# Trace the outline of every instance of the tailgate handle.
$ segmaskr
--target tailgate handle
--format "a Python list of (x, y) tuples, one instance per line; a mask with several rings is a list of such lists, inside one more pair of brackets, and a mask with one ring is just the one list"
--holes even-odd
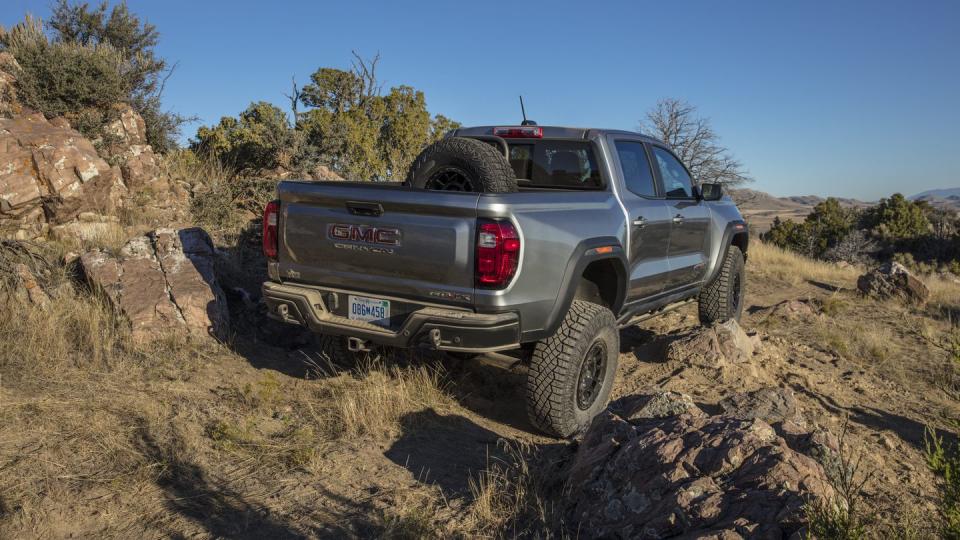
[(350, 214), (359, 216), (378, 217), (383, 214), (383, 208), (381, 203), (360, 201), (347, 201), (346, 206)]

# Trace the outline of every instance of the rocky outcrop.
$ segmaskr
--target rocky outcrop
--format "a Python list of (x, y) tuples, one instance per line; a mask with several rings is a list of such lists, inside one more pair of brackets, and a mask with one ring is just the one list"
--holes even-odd
[(813, 459), (792, 449), (764, 419), (744, 419), (729, 415), (713, 416), (695, 412), (657, 418), (626, 418), (608, 410), (595, 418), (577, 449), (569, 469), (566, 483), (567, 513), (582, 537), (627, 538), (701, 537), (724, 538), (756, 537), (785, 538), (803, 531), (803, 505), (814, 499), (828, 500), (833, 494), (822, 467)]
[[(59, 236), (76, 231), (99, 230), (112, 225), (122, 208), (131, 207), (137, 219), (153, 222), (180, 222), (189, 196), (186, 190), (168, 180), (162, 169), (159, 158), (147, 142), (146, 126), (141, 116), (128, 104), (116, 104), (108, 117), (115, 118), (102, 128), (103, 137), (91, 141), (73, 129), (65, 118), (46, 119), (43, 115), (21, 107), (16, 98), (16, 75), (19, 70), (15, 59), (8, 53), (0, 53), (0, 236), (17, 239), (31, 239), (45, 236), (53, 230)], [(88, 216), (87, 220), (77, 220), (80, 215)], [(90, 215), (101, 216), (92, 221)], [(89, 226), (96, 221), (102, 225)]]
[(140, 189), (156, 181), (161, 179), (158, 157), (154, 153), (152, 147), (147, 143), (146, 126), (141, 116), (126, 104), (118, 104), (113, 107), (116, 118), (103, 127), (104, 137), (99, 142), (105, 157), (113, 162), (118, 163), (126, 186), (131, 190)]
[(90, 283), (105, 294), (117, 310), (130, 320), (134, 341), (144, 342), (166, 333), (186, 330), (194, 336), (212, 335), (219, 338), (225, 337), (229, 323), (226, 301), (214, 270), (215, 252), (209, 236), (202, 228), (183, 229), (159, 229), (147, 235), (131, 239), (116, 256), (99, 249), (83, 254), (80, 259), (83, 270)]
[(857, 288), (862, 294), (882, 299), (894, 298), (909, 302), (924, 303), (929, 299), (930, 294), (928, 289), (922, 281), (911, 273), (902, 265), (896, 262), (888, 262), (875, 269), (860, 276), (857, 281)]
[(0, 52), (0, 117), (10, 117), (20, 113), (22, 108), (17, 99), (16, 80), (16, 74), (20, 68), (18, 63), (11, 53), (7, 52)]
[(46, 232), (48, 224), (62, 224), (74, 219), (80, 212), (112, 213), (117, 210), (126, 191), (119, 172), (98, 155), (92, 143), (64, 122), (47, 121), (39, 112), (7, 119), (0, 119), (0, 221), (10, 230), (11, 224), (21, 231), (20, 237), (37, 236)]

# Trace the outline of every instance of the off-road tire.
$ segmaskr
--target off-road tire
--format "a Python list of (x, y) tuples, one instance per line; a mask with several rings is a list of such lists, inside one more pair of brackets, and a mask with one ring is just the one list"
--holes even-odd
[[(410, 167), (405, 184), (416, 188), (493, 193), (510, 193), (518, 190), (514, 172), (508, 161), (499, 151), (488, 144), (476, 139), (457, 137), (451, 137), (440, 140), (424, 149)], [(461, 178), (459, 182), (444, 182), (444, 175)]]
[(744, 257), (742, 251), (736, 246), (732, 245), (728, 248), (718, 275), (700, 291), (698, 300), (699, 306), (699, 317), (701, 324), (708, 325), (733, 319), (739, 321), (742, 313), (744, 300), (745, 286)]
[[(576, 299), (554, 335), (537, 343), (531, 358), (526, 385), (526, 400), (529, 418), (535, 427), (550, 435), (561, 437), (569, 437), (585, 429), (593, 418), (606, 406), (616, 375), (619, 352), (619, 335), (615, 318), (612, 312), (604, 306)], [(592, 401), (586, 408), (577, 402), (581, 372), (588, 355), (598, 343), (603, 349), (604, 364), (601, 375), (597, 379), (600, 385)]]

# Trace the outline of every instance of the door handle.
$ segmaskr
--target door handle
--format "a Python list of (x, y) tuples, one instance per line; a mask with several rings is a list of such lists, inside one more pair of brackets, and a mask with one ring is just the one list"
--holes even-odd
[(646, 221), (644, 217), (641, 216), (633, 220), (632, 224), (640, 228), (644, 228), (646, 224)]
[(682, 224), (684, 220), (683, 216), (681, 214), (677, 214), (672, 218), (672, 222), (675, 224)]

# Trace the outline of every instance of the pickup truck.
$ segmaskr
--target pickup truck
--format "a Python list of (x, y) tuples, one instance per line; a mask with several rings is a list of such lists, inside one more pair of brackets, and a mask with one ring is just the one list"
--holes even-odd
[(422, 347), (462, 354), (515, 350), (529, 363), (526, 391), (527, 411), (534, 426), (549, 434), (564, 437), (579, 433), (607, 403), (618, 367), (619, 329), (696, 299), (703, 325), (741, 316), (749, 231), (737, 208), (716, 183), (698, 185), (668, 145), (648, 136), (626, 131), (523, 125), (458, 128), (430, 147), (415, 161), (404, 185), (381, 182), (280, 182), (277, 199), (266, 206), (262, 234), (269, 277), (262, 290), (271, 317), (340, 339), (350, 351), (368, 350), (370, 346)]

